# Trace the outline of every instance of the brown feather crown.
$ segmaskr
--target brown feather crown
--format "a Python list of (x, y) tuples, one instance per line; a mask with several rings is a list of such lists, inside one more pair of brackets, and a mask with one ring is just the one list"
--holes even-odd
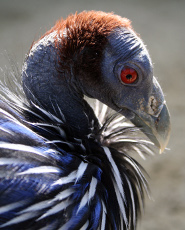
[(60, 66), (59, 71), (63, 72), (67, 70), (71, 72), (71, 66), (75, 76), (79, 76), (83, 73), (85, 73), (87, 77), (93, 73), (93, 79), (96, 80), (99, 75), (102, 52), (104, 48), (107, 41), (107, 37), (114, 29), (122, 27), (131, 28), (131, 24), (129, 20), (121, 17), (112, 13), (107, 13), (99, 11), (88, 11), (90, 12), (83, 11), (82, 13), (69, 15), (65, 20), (63, 19), (59, 20), (52, 29), (48, 31), (43, 37), (48, 35), (54, 31), (56, 35), (55, 40), (55, 44), (59, 53), (59, 60)]

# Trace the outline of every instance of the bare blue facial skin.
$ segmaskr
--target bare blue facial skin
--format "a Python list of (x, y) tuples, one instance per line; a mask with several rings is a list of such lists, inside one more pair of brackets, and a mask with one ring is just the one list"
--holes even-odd
[[(107, 101), (103, 101), (115, 110), (118, 111), (132, 121), (136, 125), (145, 131), (145, 132), (154, 143), (163, 151), (163, 147), (161, 148), (162, 142), (169, 139), (169, 130), (163, 127), (170, 127), (169, 116), (162, 90), (156, 79), (153, 75), (153, 66), (148, 52), (141, 39), (130, 29), (124, 28), (118, 29), (108, 37), (108, 43), (104, 52), (102, 67), (102, 76), (103, 76), (107, 91)], [(126, 84), (122, 82), (120, 77), (121, 71), (124, 67), (130, 67), (136, 71), (138, 75), (137, 81), (132, 84)], [(157, 137), (158, 133), (161, 133), (161, 137)]]
[[(141, 102), (140, 99), (145, 100), (145, 103), (147, 103), (148, 97), (152, 92), (153, 84), (152, 77), (153, 79), (153, 69), (149, 54), (143, 43), (140, 38), (138, 38), (132, 30), (124, 28), (120, 29), (117, 29), (114, 33), (110, 35), (108, 39), (109, 43), (105, 49), (102, 70), (105, 81), (112, 88), (117, 89), (116, 92), (110, 89), (110, 92), (113, 92), (112, 98), (115, 104), (120, 108), (133, 109), (134, 104), (134, 110), (138, 107)], [(132, 84), (125, 84), (121, 81), (120, 76), (121, 70), (125, 67), (129, 67), (135, 69), (138, 75), (138, 79), (136, 83)]]

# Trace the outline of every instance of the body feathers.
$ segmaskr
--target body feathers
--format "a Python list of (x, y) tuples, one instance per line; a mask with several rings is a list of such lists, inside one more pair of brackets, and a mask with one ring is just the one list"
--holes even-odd
[[(0, 165), (1, 176), (0, 191), (0, 219), (0, 229), (16, 229), (20, 228), (33, 229), (124, 229), (135, 229), (136, 222), (143, 201), (144, 191), (148, 189), (147, 183), (143, 173), (143, 169), (130, 156), (125, 153), (129, 145), (133, 145), (134, 140), (129, 138), (129, 133), (132, 132), (133, 127), (123, 127), (123, 120), (114, 116), (109, 118), (103, 117), (104, 122), (98, 132), (91, 124), (92, 132), (82, 140), (76, 138), (71, 135), (70, 128), (65, 121), (57, 118), (43, 109), (35, 105), (30, 108), (29, 105), (22, 103), (22, 106), (18, 103), (6, 99), (6, 102), (1, 101), (1, 128), (0, 154), (1, 158)], [(143, 143), (136, 139), (134, 146), (142, 146)], [(116, 144), (120, 151), (116, 150)]]

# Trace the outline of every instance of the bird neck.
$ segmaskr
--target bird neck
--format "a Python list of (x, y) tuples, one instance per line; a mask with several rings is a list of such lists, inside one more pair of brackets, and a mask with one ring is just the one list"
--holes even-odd
[(61, 119), (65, 119), (66, 123), (71, 129), (75, 137), (82, 138), (92, 132), (92, 124), (94, 124), (94, 128), (99, 127), (98, 122), (93, 110), (90, 106), (84, 99), (83, 91), (80, 85), (75, 78), (72, 71), (61, 71), (58, 60), (58, 54), (55, 47), (52, 42), (47, 41), (46, 45), (41, 39), (41, 42), (32, 47), (24, 64), (22, 72), (23, 84), (23, 88), (27, 97), (29, 101), (35, 104), (40, 106), (52, 114)]
[(50, 112), (59, 118), (65, 117), (64, 118), (65, 121), (72, 131), (74, 136), (77, 137), (82, 138), (86, 136), (92, 132), (92, 128), (97, 128), (98, 126), (98, 122), (96, 117), (92, 109), (88, 103), (84, 100), (83, 96), (78, 94), (79, 93), (74, 92), (74, 88), (66, 85), (64, 84), (61, 88), (62, 93), (58, 94), (54, 94), (50, 96), (50, 100), (52, 105), (52, 107), (48, 105), (46, 108), (48, 108)]

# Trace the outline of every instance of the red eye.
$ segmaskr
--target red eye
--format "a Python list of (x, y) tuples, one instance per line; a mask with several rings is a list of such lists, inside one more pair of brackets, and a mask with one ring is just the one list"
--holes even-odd
[(120, 76), (123, 83), (127, 84), (131, 84), (135, 82), (137, 80), (138, 76), (137, 72), (133, 69), (129, 67), (126, 67), (122, 69)]

